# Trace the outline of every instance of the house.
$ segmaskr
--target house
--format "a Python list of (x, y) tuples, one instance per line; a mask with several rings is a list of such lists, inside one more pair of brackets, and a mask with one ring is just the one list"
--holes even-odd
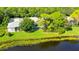
[(18, 32), (19, 31), (19, 27), (21, 22), (23, 19), (24, 18), (11, 18), (8, 24), (7, 29), (8, 27), (8, 32)]
[[(7, 28), (8, 32), (19, 32), (20, 31), (20, 27), (19, 29), (20, 24), (23, 20), (23, 18), (11, 18), (8, 24)], [(36, 23), (38, 20), (38, 18), (36, 17), (28, 17)]]
[(79, 25), (79, 10), (75, 10), (69, 17), (74, 19), (75, 22), (74, 23), (78, 25)]
[(70, 25), (79, 24), (79, 17), (74, 17), (76, 18), (72, 17), (67, 17), (67, 20)]
[(68, 24), (72, 25), (76, 23), (76, 20), (75, 22), (74, 18), (67, 16), (67, 18), (66, 18), (68, 22)]

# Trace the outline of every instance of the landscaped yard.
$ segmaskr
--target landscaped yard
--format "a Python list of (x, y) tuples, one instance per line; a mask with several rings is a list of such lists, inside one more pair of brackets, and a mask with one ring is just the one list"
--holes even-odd
[[(73, 30), (72, 31), (68, 31), (63, 34), (61, 34), (50, 32), (43, 32), (43, 30), (38, 30), (34, 32), (30, 33), (26, 32), (16, 32), (12, 34), (14, 35), (10, 37), (5, 35), (2, 37), (0, 37), (0, 49), (5, 49), (9, 47), (18, 46), (24, 46), (32, 44), (36, 44), (49, 41), (56, 40), (62, 41), (60, 40), (65, 40), (64, 38), (58, 39), (60, 38), (54, 39), (56, 38), (52, 39), (54, 38), (50, 39), (40, 39), (42, 38), (46, 38), (50, 37), (48, 38), (52, 37), (65, 36), (75, 36), (73, 35), (78, 36), (79, 34), (79, 30), (78, 32), (79, 28), (79, 27), (73, 27)], [(66, 39), (73, 40), (73, 38), (66, 38)], [(77, 41), (77, 38), (76, 39)], [(34, 41), (34, 39), (35, 39), (35, 40)]]
[(72, 27), (72, 30), (71, 31), (67, 31), (63, 34), (61, 35), (68, 35), (66, 36), (71, 35), (69, 36), (75, 35), (79, 35), (79, 27)]
[[(38, 44), (43, 42), (54, 41), (72, 40), (79, 40), (79, 8), (63, 8), (57, 7), (51, 8), (45, 7), (47, 8), (36, 8), (38, 7), (33, 8), (29, 7), (31, 8), (22, 7), (24, 8), (17, 7), (19, 8), (12, 8), (7, 7), (5, 8), (0, 8), (1, 15), (0, 16), (0, 49), (4, 49), (9, 47), (18, 46), (25, 46), (34, 44)], [(5, 11), (7, 12), (4, 12)]]
[(0, 38), (2, 40), (15, 39), (33, 39), (31, 38), (35, 39), (33, 38), (39, 38), (50, 37), (57, 36), (59, 34), (57, 33), (47, 32), (43, 32), (43, 30), (37, 30), (37, 31), (30, 33), (22, 31), (24, 32), (17, 32), (13, 33), (13, 36), (9, 37), (10, 36), (6, 36), (6, 35)]
[(12, 40), (15, 39), (13, 40), (20, 39), (28, 39), (41, 38), (51, 37), (62, 36), (66, 36), (70, 35), (68, 36), (77, 35), (78, 37), (79, 33), (79, 27), (72, 27), (74, 28), (70, 31), (66, 31), (64, 34), (60, 34), (53, 32), (45, 32), (42, 30), (38, 30), (34, 32), (31, 33), (27, 32), (22, 31), (24, 32), (20, 31), (22, 32), (16, 32), (12, 34), (14, 35), (10, 37), (5, 35), (2, 37), (0, 37), (0, 41), (3, 40), (10, 40), (8, 39)]

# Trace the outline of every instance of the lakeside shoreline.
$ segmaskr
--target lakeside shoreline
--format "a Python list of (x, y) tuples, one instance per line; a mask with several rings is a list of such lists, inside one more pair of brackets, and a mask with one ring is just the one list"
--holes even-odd
[(78, 35), (76, 36), (59, 36), (55, 37), (57, 36), (53, 37), (41, 38), (28, 39), (21, 39), (11, 40), (1, 41), (0, 44), (0, 50), (9, 49), (7, 48), (18, 46), (26, 46), (36, 44), (47, 42), (52, 41), (61, 41), (70, 40), (68, 41), (75, 40), (79, 40), (79, 36)]

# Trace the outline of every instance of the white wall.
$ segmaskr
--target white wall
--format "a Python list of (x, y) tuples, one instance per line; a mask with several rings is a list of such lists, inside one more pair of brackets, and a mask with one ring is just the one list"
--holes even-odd
[(13, 28), (8, 28), (8, 32), (15, 32), (15, 29)]

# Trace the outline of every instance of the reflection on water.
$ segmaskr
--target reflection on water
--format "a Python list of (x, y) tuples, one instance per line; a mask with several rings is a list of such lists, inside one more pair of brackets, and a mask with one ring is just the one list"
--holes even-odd
[(68, 41), (69, 43), (74, 44), (79, 44), (79, 40), (75, 40), (77, 41)]
[(6, 49), (6, 51), (79, 51), (79, 41), (49, 41), (51, 42), (47, 42), (34, 45), (28, 46), (19, 46)]
[(59, 41), (48, 41), (50, 42), (40, 43), (39, 46), (40, 48), (44, 48), (53, 47), (51, 46), (55, 47), (61, 42)]

